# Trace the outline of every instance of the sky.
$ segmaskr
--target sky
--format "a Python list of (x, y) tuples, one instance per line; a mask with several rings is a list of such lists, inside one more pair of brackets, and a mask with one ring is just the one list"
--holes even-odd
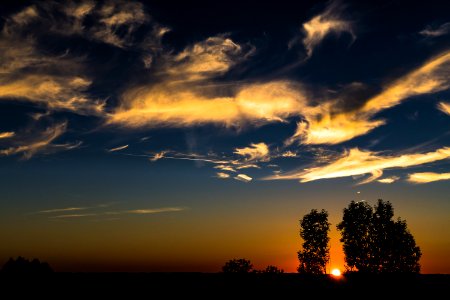
[(244, 1), (176, 1), (4, 1), (0, 8), (0, 264), (14, 256), (37, 257), (50, 263), (56, 271), (190, 271), (217, 272), (229, 258), (249, 258), (257, 269), (273, 264), (289, 272), (296, 272), (300, 247), (299, 220), (312, 209), (327, 209), (331, 225), (330, 260), (326, 270), (343, 269), (345, 264), (336, 224), (341, 221), (343, 209), (353, 200), (374, 203), (380, 198), (393, 204), (396, 217), (405, 219), (423, 254), (421, 261), (422, 273), (450, 273), (450, 87), (450, 5), (441, 0), (416, 3), (409, 1)]

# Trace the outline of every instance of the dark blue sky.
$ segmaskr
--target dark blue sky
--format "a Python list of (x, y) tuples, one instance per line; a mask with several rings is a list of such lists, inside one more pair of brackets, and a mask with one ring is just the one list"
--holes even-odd
[[(350, 200), (375, 201), (378, 197), (392, 202), (399, 215), (407, 219), (424, 251), (423, 265), (426, 272), (450, 272), (450, 261), (439, 262), (449, 250), (450, 236), (443, 237), (444, 246), (432, 236), (437, 229), (448, 228), (450, 184), (450, 32), (449, 5), (443, 1), (416, 2), (404, 1), (280, 1), (171, 2), (167, 1), (75, 1), (2, 2), (0, 25), (0, 216), (0, 237), (6, 242), (0, 249), (0, 261), (16, 255), (40, 255), (64, 270), (215, 270), (228, 256), (253, 256), (257, 264), (274, 263), (295, 271), (297, 219), (312, 208), (327, 208), (334, 223), (339, 221), (341, 211)], [(331, 235), (336, 267), (344, 267), (337, 233)], [(134, 260), (127, 256), (137, 245), (143, 248)], [(109, 252), (109, 247), (122, 240), (121, 250)], [(175, 247), (186, 249), (185, 256), (168, 250)], [(46, 247), (32, 238), (36, 233), (43, 237)], [(270, 231), (266, 242), (261, 230)], [(264, 245), (272, 255), (262, 254)], [(214, 247), (227, 244), (219, 251)]]

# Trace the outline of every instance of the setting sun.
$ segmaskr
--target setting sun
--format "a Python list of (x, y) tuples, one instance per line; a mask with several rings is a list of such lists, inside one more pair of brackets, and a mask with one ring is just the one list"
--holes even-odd
[(336, 268), (337, 269), (333, 269), (331, 272), (331, 276), (332, 275), (336, 277), (340, 277), (341, 276), (341, 272), (340, 270)]

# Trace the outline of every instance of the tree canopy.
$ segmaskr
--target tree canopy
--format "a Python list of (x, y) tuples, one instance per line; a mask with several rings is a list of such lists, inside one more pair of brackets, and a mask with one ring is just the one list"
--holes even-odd
[(328, 248), (329, 238), (328, 233), (330, 229), (330, 224), (328, 221), (328, 212), (324, 210), (318, 211), (314, 209), (300, 220), (300, 237), (303, 239), (302, 250), (298, 251), (298, 258), (300, 263), (298, 269), (298, 273), (315, 274), (326, 274), (326, 264), (329, 260), (329, 246)]
[(248, 273), (252, 271), (253, 270), (253, 266), (250, 260), (249, 260), (242, 258), (240, 259), (234, 259), (227, 261), (223, 267), (222, 266), (222, 271), (225, 273)]
[(407, 228), (406, 221), (399, 219), (393, 221), (394, 211), (391, 203), (379, 199), (374, 208), (365, 201), (356, 202), (352, 201), (347, 208), (344, 209), (343, 220), (337, 226), (338, 230), (341, 231), (343, 246), (348, 271), (355, 271), (375, 273), (396, 272), (420, 272), (420, 266), (419, 262), (421, 255), (420, 249), (416, 244), (414, 238)]

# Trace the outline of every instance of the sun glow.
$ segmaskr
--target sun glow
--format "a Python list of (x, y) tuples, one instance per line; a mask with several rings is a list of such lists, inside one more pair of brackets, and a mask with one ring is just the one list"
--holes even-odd
[(337, 269), (333, 269), (331, 272), (331, 276), (332, 275), (335, 277), (339, 277), (341, 276), (341, 272), (340, 270), (336, 268)]

